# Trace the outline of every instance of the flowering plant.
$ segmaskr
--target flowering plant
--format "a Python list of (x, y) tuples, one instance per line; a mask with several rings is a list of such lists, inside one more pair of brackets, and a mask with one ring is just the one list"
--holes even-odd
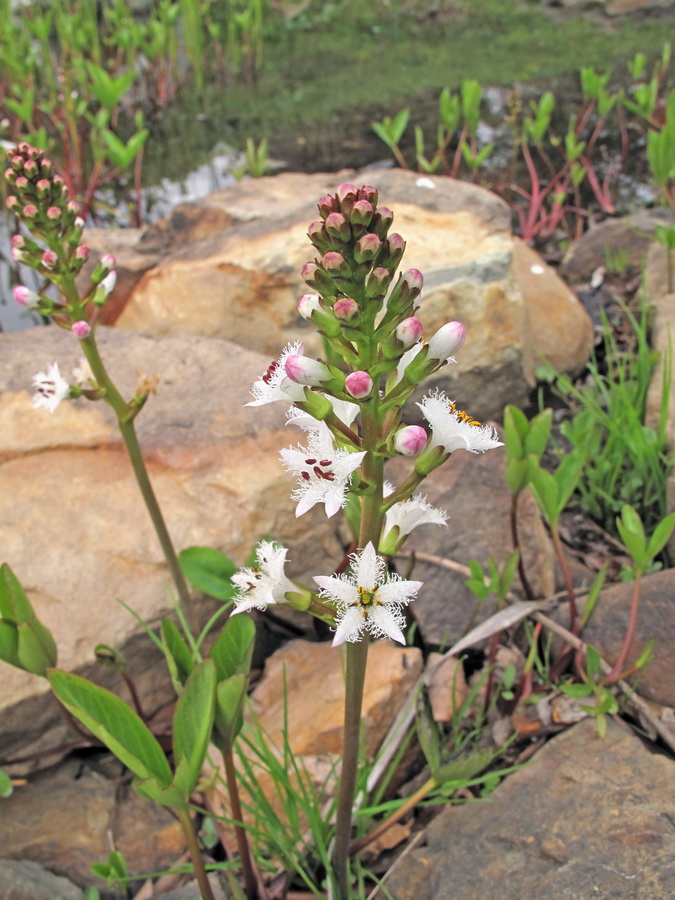
[[(388, 565), (415, 527), (426, 524), (446, 525), (447, 513), (434, 508), (418, 490), (425, 478), (459, 449), (481, 452), (501, 445), (495, 430), (460, 410), (437, 388), (416, 404), (426, 426), (406, 422), (405, 404), (424, 380), (452, 362), (467, 337), (462, 323), (449, 322), (425, 341), (419, 311), (424, 276), (412, 267), (395, 276), (405, 250), (405, 239), (391, 231), (393, 212), (379, 203), (376, 189), (344, 184), (318, 202), (319, 216), (308, 228), (317, 255), (301, 271), (310, 290), (301, 297), (297, 309), (323, 336), (326, 361), (306, 356), (303, 342), (290, 343), (252, 386), (252, 407), (283, 401), (288, 422), (304, 432), (302, 440), (281, 452), (281, 464), (295, 480), (296, 517), (321, 504), (329, 518), (344, 510), (352, 532), (348, 571), (314, 576), (314, 589), (296, 583), (284, 573), (288, 549), (267, 539), (258, 545), (254, 563), (233, 574), (234, 613), (205, 659), (185, 641), (170, 620), (162, 621), (161, 642), (179, 695), (173, 729), (174, 769), (170, 767), (151, 731), (122, 701), (79, 677), (55, 669), (55, 650), (25, 665), (46, 676), (65, 709), (119, 756), (135, 775), (138, 792), (175, 809), (184, 827), (203, 897), (213, 899), (190, 820), (189, 803), (210, 741), (222, 752), (248, 899), (258, 892), (238, 800), (232, 748), (242, 723), (254, 629), (245, 612), (285, 604), (317, 616), (334, 630), (333, 647), (343, 646), (346, 654), (344, 740), (330, 883), (332, 895), (343, 900), (350, 896), (349, 854), (369, 639), (385, 637), (405, 644), (406, 609), (422, 589), (422, 582), (400, 578)], [(35, 405), (53, 412), (66, 396), (105, 400), (114, 410), (138, 483), (162, 545), (180, 599), (189, 619), (190, 595), (147, 474), (133, 424), (155, 384), (145, 379), (132, 399), (125, 400), (110, 379), (96, 346), (97, 313), (114, 286), (114, 259), (106, 257), (94, 268), (88, 289), (81, 291), (75, 279), (87, 258), (78, 210), (44, 153), (24, 143), (9, 153), (10, 165), (4, 175), (14, 191), (6, 202), (23, 227), (12, 242), (15, 259), (35, 268), (59, 290), (59, 300), (17, 286), (15, 299), (47, 315), (79, 341), (84, 357), (69, 384), (55, 363), (34, 378)], [(13, 575), (6, 573), (0, 607), (9, 640), (31, 612)], [(385, 481), (385, 462), (398, 454), (411, 460), (409, 475), (397, 486)], [(16, 664), (20, 656), (0, 646), (0, 657)]]
[[(333, 859), (337, 897), (349, 897), (348, 858), (364, 683), (369, 638), (387, 637), (405, 644), (405, 608), (417, 595), (423, 583), (403, 579), (387, 570), (387, 558), (398, 552), (412, 529), (421, 524), (446, 524), (446, 513), (433, 508), (416, 490), (424, 479), (458, 448), (478, 453), (501, 445), (495, 430), (458, 409), (441, 390), (433, 390), (417, 404), (429, 429), (404, 422), (404, 405), (423, 380), (454, 360), (466, 337), (462, 323), (448, 322), (426, 342), (418, 313), (424, 276), (414, 267), (395, 276), (406, 247), (402, 235), (392, 232), (393, 212), (380, 203), (375, 188), (346, 183), (318, 202), (319, 218), (310, 224), (308, 234), (317, 255), (302, 268), (302, 278), (311, 290), (299, 299), (299, 314), (314, 325), (323, 339), (327, 361), (306, 357), (303, 343), (289, 344), (252, 387), (252, 406), (281, 401), (289, 405), (287, 420), (306, 431), (306, 442), (280, 452), (284, 467), (297, 481), (292, 496), (298, 517), (320, 503), (329, 517), (344, 509), (354, 534), (348, 574), (316, 575), (317, 595), (289, 581), (283, 570), (287, 550), (264, 542), (258, 548), (259, 566), (236, 574), (235, 613), (282, 602), (306, 610), (333, 624), (335, 646), (346, 644), (346, 685), (343, 757)], [(397, 487), (384, 481), (384, 462), (395, 455), (411, 457), (411, 472)]]

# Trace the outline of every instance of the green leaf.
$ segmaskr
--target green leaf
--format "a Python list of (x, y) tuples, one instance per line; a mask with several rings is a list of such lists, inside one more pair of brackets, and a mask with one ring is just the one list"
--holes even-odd
[(231, 560), (220, 551), (207, 547), (194, 546), (186, 548), (179, 553), (179, 564), (184, 575), (197, 589), (210, 596), (223, 601), (230, 600), (236, 589), (231, 582), (231, 577), (238, 569)]
[(503, 424), (504, 422), (505, 448), (507, 459), (510, 458), (521, 460), (524, 456), (524, 441), (528, 431), (528, 421), (524, 413), (514, 405), (505, 406)]
[(35, 618), (30, 623), (22, 623), (17, 626), (18, 641), (17, 654), (20, 666), (27, 671), (44, 678), (48, 668), (55, 666), (57, 661), (57, 648), (53, 637), (49, 629)]
[(226, 752), (231, 750), (234, 742), (243, 724), (243, 713), (248, 685), (248, 675), (237, 674), (219, 683), (216, 690), (215, 741), (221, 750)]
[(17, 668), (21, 668), (18, 655), (18, 634), (16, 626), (12, 623), (0, 620), (0, 660), (1, 660)]
[(21, 584), (8, 564), (4, 563), (0, 568), (0, 617), (16, 624), (28, 622), (34, 618), (35, 614), (31, 604)]
[(248, 675), (250, 668), (255, 636), (255, 626), (253, 620), (249, 617), (242, 614), (230, 617), (210, 652), (210, 656), (215, 662), (217, 674), (217, 681), (220, 682), (236, 674)]
[(561, 690), (568, 696), (575, 698), (583, 698), (591, 695), (594, 691), (594, 685), (589, 683), (583, 684), (580, 683), (576, 684), (567, 684), (561, 685)]
[(539, 460), (547, 446), (549, 439), (551, 430), (553, 409), (545, 409), (530, 421), (524, 442), (524, 453), (528, 456), (534, 456)]
[(450, 782), (465, 782), (473, 778), (490, 765), (495, 758), (495, 754), (489, 750), (481, 749), (454, 760), (440, 767), (434, 774), (434, 780), (440, 785)]
[(531, 457), (530, 474), (530, 486), (537, 502), (550, 525), (557, 523), (558, 515), (558, 485), (553, 475), (539, 466), (536, 458)]
[(0, 769), (0, 798), (8, 798), (13, 792), (13, 786), (11, 778), (4, 770)]
[(174, 686), (179, 694), (179, 687), (184, 685), (194, 668), (194, 662), (191, 651), (175, 623), (169, 619), (161, 619), (160, 628), (163, 650)]
[(597, 681), (602, 672), (601, 665), (600, 656), (597, 650), (592, 645), (587, 645), (586, 650), (586, 665), (587, 673), (591, 681)]
[(505, 480), (509, 491), (513, 494), (519, 494), (528, 484), (530, 468), (530, 464), (528, 460), (516, 459), (512, 459), (507, 461), (505, 469)]
[(155, 737), (142, 721), (121, 699), (81, 677), (53, 668), (47, 676), (54, 692), (60, 701), (140, 779), (153, 779), (159, 787), (168, 787), (173, 777), (165, 755)]
[(215, 706), (216, 668), (212, 660), (207, 659), (197, 665), (188, 679), (177, 704), (173, 722), (173, 746), (176, 763), (176, 772), (173, 784), (183, 792), (186, 803), (199, 778), (213, 730)]
[(675, 526), (675, 513), (671, 513), (662, 520), (656, 527), (649, 540), (646, 551), (646, 555), (648, 560), (654, 559), (666, 545), (669, 540)]

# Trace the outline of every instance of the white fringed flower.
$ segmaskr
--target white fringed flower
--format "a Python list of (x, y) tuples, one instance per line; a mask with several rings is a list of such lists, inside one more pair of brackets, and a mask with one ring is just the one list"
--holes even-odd
[(46, 373), (38, 373), (31, 378), (34, 390), (33, 408), (45, 408), (52, 414), (63, 399), (69, 395), (70, 385), (61, 375), (57, 362), (51, 365)]
[[(406, 500), (397, 503), (388, 510), (385, 516), (384, 531), (385, 535), (397, 526), (399, 536), (408, 535), (414, 528), (426, 524), (447, 525), (448, 514), (443, 510), (432, 506), (422, 494), (416, 493)], [(387, 492), (385, 484), (385, 496), (392, 491)]]
[(399, 576), (387, 572), (386, 564), (383, 558), (377, 555), (373, 545), (370, 541), (361, 552), (351, 556), (351, 575), (329, 576), (318, 576), (313, 578), (320, 588), (320, 595), (333, 601), (337, 607), (336, 631), (333, 646), (360, 640), (364, 629), (374, 637), (387, 637), (405, 644), (402, 628), (406, 623), (401, 609), (412, 600), (422, 586), (422, 582), (401, 580)]
[(293, 382), (286, 374), (286, 362), (289, 356), (303, 353), (303, 342), (293, 342), (286, 346), (277, 360), (271, 363), (265, 374), (253, 384), (251, 390), (254, 399), (244, 406), (260, 406), (280, 400), (284, 400), (291, 403), (305, 398), (304, 386)]
[(300, 516), (318, 503), (324, 503), (327, 516), (331, 517), (346, 504), (346, 493), (353, 473), (359, 466), (366, 452), (353, 453), (336, 447), (331, 433), (326, 423), (320, 422), (318, 428), (308, 431), (307, 447), (300, 446), (281, 450), (281, 457), (287, 470), (297, 477), (298, 488), (292, 493), (292, 499), (297, 501), (296, 516)]
[(502, 442), (498, 440), (496, 430), (490, 426), (483, 425), (455, 406), (453, 402), (447, 399), (444, 392), (436, 390), (424, 398), (422, 402), (417, 404), (432, 430), (430, 442), (427, 446), (427, 452), (437, 446), (442, 446), (445, 453), (450, 453), (460, 448), (474, 452), (481, 452), (501, 446)]
[(286, 577), (284, 571), (287, 549), (278, 544), (263, 541), (258, 544), (256, 551), (258, 566), (242, 569), (232, 577), (232, 582), (237, 586), (238, 590), (234, 597), (235, 606), (231, 615), (249, 611), (254, 608), (263, 610), (269, 605), (285, 603), (285, 593), (298, 591), (298, 587)]

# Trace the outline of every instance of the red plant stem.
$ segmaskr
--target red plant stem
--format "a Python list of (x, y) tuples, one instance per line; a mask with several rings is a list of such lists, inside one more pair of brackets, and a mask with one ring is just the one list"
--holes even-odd
[(567, 562), (565, 556), (557, 526), (551, 528), (552, 537), (556, 553), (561, 570), (564, 582), (570, 608), (570, 622), (569, 631), (577, 637), (579, 624), (575, 590)]
[[(255, 875), (254, 875), (246, 832), (242, 824), (235, 824), (234, 827), (244, 882), (247, 900), (256, 900), (258, 895)], [(238, 823), (244, 822), (239, 795), (234, 761), (231, 750), (223, 750), (222, 755), (226, 777), (233, 819)]]
[(637, 571), (633, 585), (633, 592), (628, 624), (623, 646), (616, 662), (606, 678), (606, 684), (610, 684), (618, 680), (622, 677), (622, 671), (625, 665), (633, 640), (636, 626), (640, 595), (640, 590), (641, 572)]

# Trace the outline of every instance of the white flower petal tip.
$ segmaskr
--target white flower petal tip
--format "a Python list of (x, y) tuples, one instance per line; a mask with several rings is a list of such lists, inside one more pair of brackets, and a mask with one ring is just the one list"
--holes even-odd
[(34, 390), (33, 408), (44, 408), (53, 414), (61, 401), (69, 395), (70, 386), (61, 374), (58, 365), (55, 361), (48, 369), (46, 373), (38, 373), (31, 378)]
[(405, 644), (403, 630), (405, 619), (401, 609), (415, 598), (423, 582), (402, 580), (399, 576), (388, 572), (384, 559), (376, 553), (373, 543), (369, 543), (365, 549), (351, 556), (351, 571), (349, 575), (315, 577), (315, 581), (320, 588), (320, 595), (332, 601), (337, 607), (336, 631), (332, 646), (338, 646), (346, 642), (355, 642), (361, 639), (364, 631), (376, 638), (386, 637)]
[(326, 515), (330, 518), (345, 505), (347, 492), (353, 473), (361, 464), (366, 451), (353, 453), (335, 446), (332, 435), (326, 424), (322, 421), (316, 429), (308, 431), (307, 445), (281, 450), (281, 457), (287, 471), (296, 476), (298, 488), (291, 495), (293, 500), (297, 502), (296, 517), (302, 515), (318, 503), (324, 503)]
[(294, 354), (302, 353), (303, 347), (303, 342), (293, 342), (286, 346), (277, 360), (271, 363), (266, 372), (252, 385), (251, 392), (254, 398), (244, 406), (259, 406), (281, 400), (291, 403), (304, 398), (304, 386), (295, 383), (288, 378), (285, 367), (288, 357)]
[(474, 453), (483, 452), (504, 445), (498, 439), (497, 430), (490, 426), (482, 424), (457, 407), (453, 402), (447, 399), (444, 392), (436, 390), (424, 398), (422, 402), (417, 404), (432, 430), (431, 440), (428, 449), (441, 445), (447, 454), (459, 449), (464, 449)]
[(298, 590), (297, 586), (287, 578), (284, 571), (286, 560), (287, 549), (281, 545), (262, 540), (258, 545), (256, 553), (258, 566), (242, 569), (231, 578), (237, 589), (234, 599), (235, 607), (231, 615), (256, 609), (264, 610), (268, 605), (284, 604), (286, 592), (294, 592)]
[(417, 493), (408, 499), (397, 503), (388, 510), (385, 517), (384, 531), (385, 535), (395, 527), (399, 528), (398, 533), (400, 537), (407, 535), (415, 528), (421, 525), (432, 524), (447, 526), (448, 514), (443, 510), (432, 506), (423, 495)]

